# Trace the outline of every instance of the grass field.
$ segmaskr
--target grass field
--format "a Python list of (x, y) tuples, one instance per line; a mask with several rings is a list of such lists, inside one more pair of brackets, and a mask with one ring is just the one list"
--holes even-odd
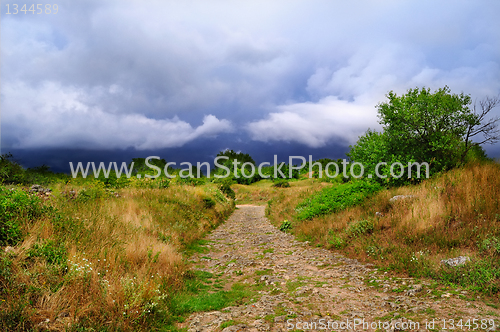
[[(55, 185), (51, 196), (42, 195), (34, 196), (19, 188), (2, 187), (0, 195), (4, 214), (3, 220), (17, 230), (3, 239), (9, 250), (0, 252), (0, 329), (4, 331), (25, 331), (37, 328), (48, 328), (62, 331), (68, 328), (73, 331), (149, 331), (156, 327), (171, 325), (179, 315), (178, 304), (173, 303), (172, 294), (181, 294), (187, 280), (198, 280), (197, 276), (190, 276), (184, 256), (195, 250), (196, 244), (206, 233), (225, 220), (234, 208), (233, 200), (229, 200), (212, 184), (197, 187), (177, 185), (164, 189), (149, 189), (127, 188), (111, 192), (96, 180), (83, 186)], [(61, 194), (78, 191), (76, 198)]]
[[(60, 181), (52, 186), (52, 195), (28, 193), (28, 187), (0, 186), (0, 246), (0, 329), (7, 331), (27, 331), (41, 329), (60, 331), (138, 331), (171, 330), (189, 314), (196, 311), (217, 310), (226, 306), (247, 301), (256, 292), (237, 284), (226, 290), (218, 276), (191, 270), (187, 259), (194, 252), (202, 251), (202, 238), (230, 215), (235, 208), (231, 190), (206, 181), (201, 184), (166, 183), (129, 181), (132, 185), (119, 189), (110, 189), (98, 180)], [(250, 185), (233, 184), (237, 204), (266, 205), (266, 214), (278, 228), (314, 245), (330, 249), (403, 275), (432, 278), (441, 283), (463, 288), (487, 298), (490, 303), (499, 305), (500, 274), (500, 167), (498, 163), (486, 162), (473, 164), (444, 173), (415, 185), (387, 189), (380, 186), (362, 182), (332, 183), (306, 178), (289, 181), (289, 187), (266, 179)], [(440, 260), (466, 255), (471, 261), (460, 267), (446, 267)], [(390, 198), (399, 195), (403, 198), (396, 200)]]

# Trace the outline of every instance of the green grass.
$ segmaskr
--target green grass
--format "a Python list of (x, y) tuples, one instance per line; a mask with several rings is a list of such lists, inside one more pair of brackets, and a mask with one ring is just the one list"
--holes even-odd
[(218, 289), (222, 286), (214, 280), (214, 275), (210, 273), (201, 271), (195, 271), (191, 276), (191, 278), (187, 279), (183, 288), (180, 292), (175, 293), (168, 301), (167, 305), (175, 321), (182, 321), (188, 315), (194, 312), (218, 310), (228, 306), (239, 304), (243, 304), (246, 300), (250, 299), (253, 294), (252, 290), (244, 285), (236, 283), (232, 285), (231, 289), (227, 291)]
[(8, 189), (4, 187), (0, 187), (0, 246), (15, 245), (23, 239), (25, 235), (22, 229), (25, 223), (26, 224), (32, 223), (34, 219), (38, 218), (51, 208), (49, 208), (42, 206), (41, 200), (35, 196), (31, 196), (26, 192), (20, 189)]
[(498, 260), (490, 259), (483, 259), (468, 263), (462, 266), (449, 268), (445, 267), (438, 271), (435, 277), (446, 283), (454, 285), (459, 285), (467, 289), (467, 290), (481, 292), (490, 295), (497, 294), (500, 290), (500, 264)]
[(338, 212), (347, 208), (361, 203), (368, 197), (382, 189), (382, 188), (378, 183), (365, 181), (356, 181), (348, 183), (336, 185), (325, 188), (311, 197), (298, 204), (296, 208), (298, 220), (304, 220), (326, 214)]
[(199, 239), (190, 243), (184, 244), (184, 253), (185, 255), (190, 256), (194, 254), (195, 253), (205, 253), (209, 252), (209, 248), (206, 247), (206, 245), (211, 242), (203, 239)]
[(271, 269), (264, 269), (266, 270), (255, 271), (255, 274), (258, 276), (267, 275), (271, 275), (273, 274), (273, 270)]
[(240, 322), (232, 320), (228, 320), (230, 321), (226, 321), (222, 323), (221, 322), (220, 329), (224, 329), (224, 328), (240, 324)]

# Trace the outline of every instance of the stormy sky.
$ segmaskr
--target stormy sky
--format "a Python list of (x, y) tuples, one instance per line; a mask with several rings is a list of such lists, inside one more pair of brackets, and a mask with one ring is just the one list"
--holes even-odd
[[(385, 100), (386, 93), (392, 90), (400, 94), (411, 88), (426, 86), (433, 90), (448, 85), (453, 92), (470, 94), (474, 101), (500, 93), (500, 1), (417, 1), (375, 0), (337, 1), (304, 0), (268, 1), (195, 1), (59, 0), (56, 14), (7, 13), (7, 4), (12, 13), (15, 1), (3, 1), (1, 15), (1, 100), (1, 152), (11, 152), (25, 166), (50, 165), (54, 170), (69, 172), (68, 161), (127, 161), (133, 157), (157, 155), (170, 161), (211, 161), (218, 151), (228, 148), (250, 153), (258, 162), (271, 160), (275, 153), (284, 161), (289, 155), (340, 158), (368, 128), (378, 129), (376, 105)], [(500, 146), (484, 146), (491, 157), (500, 157)], [(28, 8), (38, 2), (24, 1)], [(500, 106), (493, 115), (500, 115)]]

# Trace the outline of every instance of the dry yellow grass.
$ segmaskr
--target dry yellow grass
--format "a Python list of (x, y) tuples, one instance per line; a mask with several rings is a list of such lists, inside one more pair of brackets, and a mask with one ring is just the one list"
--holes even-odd
[[(278, 227), (284, 219), (292, 221), (294, 234), (317, 245), (337, 250), (356, 258), (372, 262), (384, 267), (390, 267), (398, 271), (418, 275), (425, 269), (439, 269), (441, 259), (466, 255), (477, 261), (498, 262), (499, 249), (495, 249), (493, 245), (482, 245), (482, 243), (500, 243), (500, 164), (491, 163), (473, 164), (450, 171), (416, 185), (383, 190), (359, 206), (349, 208), (334, 214), (330, 214), (303, 221), (297, 221), (295, 208), (304, 198), (304, 191), (293, 190), (283, 191), (280, 198), (273, 201), (267, 212), (271, 219)], [(346, 229), (362, 220), (367, 220), (373, 224), (373, 231), (357, 236), (347, 236)], [(412, 258), (423, 254), (430, 267), (418, 266)], [(415, 197), (400, 200), (390, 203), (388, 199), (397, 195), (411, 195)], [(382, 213), (383, 217), (376, 216), (376, 212)], [(500, 284), (498, 279), (490, 283)], [(423, 264), (421, 259), (418, 264)]]
[[(37, 327), (61, 332), (70, 326), (77, 327), (107, 326), (109, 330), (132, 331), (145, 329), (168, 292), (181, 284), (186, 265), (180, 252), (183, 247), (202, 237), (206, 232), (225, 219), (233, 209), (233, 203), (226, 200), (211, 187), (196, 188), (185, 186), (174, 186), (167, 189), (124, 189), (120, 191), (121, 198), (106, 197), (79, 201), (56, 196), (45, 204), (52, 204), (56, 211), (26, 225), (27, 237), (16, 248), (14, 253), (0, 257), (9, 264), (10, 275), (9, 280), (0, 279), (3, 285), (9, 287), (0, 305), (4, 321), (0, 323), (1, 328), (11, 327), (8, 320), (16, 321), (15, 315), (21, 315), (25, 320), (22, 326), (16, 326), (16, 331)], [(53, 254), (67, 257), (67, 264), (53, 264), (46, 258)], [(207, 209), (202, 198), (211, 198), (218, 203), (213, 207)], [(47, 251), (42, 254), (32, 254), (37, 246)], [(62, 187), (55, 192), (63, 191)]]

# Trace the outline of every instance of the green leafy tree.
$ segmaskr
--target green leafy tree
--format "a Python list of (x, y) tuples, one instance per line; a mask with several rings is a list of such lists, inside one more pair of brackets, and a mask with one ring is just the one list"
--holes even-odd
[[(382, 133), (369, 130), (358, 141), (348, 154), (352, 161), (361, 162), (365, 167), (365, 171), (373, 172), (377, 163), (386, 161), (388, 165), (380, 167), (379, 174), (389, 175), (389, 168), (392, 163), (399, 162), (404, 165), (404, 177), (399, 179), (384, 179), (391, 184), (400, 184), (408, 182), (407, 169), (408, 164), (416, 162), (420, 163), (425, 162), (429, 163), (431, 174), (458, 166), (464, 162), (472, 155), (480, 158), (485, 155), (479, 145), (483, 143), (492, 143), (499, 139), (497, 127), (498, 118), (486, 119), (487, 114), (498, 104), (498, 98), (487, 98), (480, 103), (481, 111), (471, 107), (471, 97), (463, 93), (459, 94), (452, 94), (449, 88), (446, 86), (433, 92), (425, 88), (408, 90), (406, 94), (399, 96), (392, 91), (387, 94), (388, 101), (377, 105), (380, 121), (383, 127)], [(482, 135), (485, 139), (481, 142), (471, 142), (472, 137)]]
[(429, 89), (410, 89), (405, 95), (397, 96), (392, 90), (387, 96), (389, 101), (377, 105), (381, 124), (384, 126), (384, 131), (387, 141), (388, 153), (394, 155), (405, 164), (411, 161), (421, 162), (426, 161), (430, 163), (433, 170), (438, 171), (456, 166), (460, 160), (460, 155), (456, 152), (461, 150), (467, 127), (476, 123), (476, 118), (468, 106), (471, 102), (471, 97), (464, 94), (452, 94), (447, 86), (432, 93)]
[[(255, 162), (251, 156), (247, 154), (240, 152), (236, 152), (232, 150), (227, 149), (222, 151), (217, 154), (217, 157), (226, 157), (229, 159), (219, 159), (217, 163), (226, 167), (230, 170), (230, 175), (226, 178), (234, 182), (241, 184), (250, 184), (259, 180), (260, 180)], [(243, 163), (249, 163), (253, 164), (255, 171), (254, 175), (251, 177), (244, 177), (241, 171)], [(214, 173), (218, 175), (224, 175), (228, 173), (221, 167), (216, 167)], [(244, 168), (245, 173), (247, 176), (251, 174), (252, 170), (251, 166), (247, 165)], [(238, 163), (235, 172), (235, 168), (233, 163), (236, 159)]]

